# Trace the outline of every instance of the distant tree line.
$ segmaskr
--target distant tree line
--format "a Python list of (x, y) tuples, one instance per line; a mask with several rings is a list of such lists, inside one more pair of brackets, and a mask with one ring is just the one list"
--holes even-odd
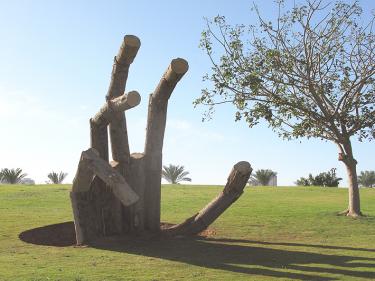
[(319, 173), (318, 175), (314, 176), (311, 174), (306, 178), (302, 177), (296, 181), (296, 185), (301, 186), (313, 186), (334, 187), (338, 187), (339, 183), (342, 179), (343, 178), (338, 178), (336, 175), (336, 168), (332, 168), (330, 171), (326, 172)]
[(358, 181), (361, 186), (366, 187), (371, 187), (369, 188), (375, 187), (375, 171), (361, 171), (360, 175), (358, 177)]
[(0, 170), (0, 182), (10, 184), (16, 184), (21, 182), (23, 178), (24, 178), (28, 175), (27, 174), (22, 172), (22, 169), (18, 168), (14, 169), (12, 169), (5, 168)]
[[(327, 172), (322, 172), (315, 176), (309, 173), (308, 177), (301, 177), (294, 183), (299, 186), (313, 186), (334, 187), (338, 187), (339, 183), (342, 179), (336, 176), (336, 168), (333, 168)], [(162, 177), (168, 182), (172, 184), (178, 184), (183, 181), (191, 181), (191, 177), (188, 177), (189, 173), (183, 166), (169, 164), (168, 166), (163, 166)], [(33, 182), (33, 180), (26, 178), (27, 174), (23, 172), (21, 168), (14, 168), (12, 169), (4, 168), (0, 170), (0, 183), (7, 184), (20, 184)], [(249, 184), (255, 186), (257, 185), (264, 186), (270, 185), (271, 179), (277, 176), (276, 172), (269, 169), (261, 169), (256, 171), (249, 179)], [(358, 177), (359, 186), (372, 188), (375, 187), (375, 171), (362, 171)], [(68, 174), (62, 171), (58, 172), (51, 171), (47, 176), (49, 180), (45, 183), (62, 184)]]
[[(334, 187), (338, 187), (339, 183), (342, 179), (342, 178), (337, 177), (336, 172), (336, 168), (333, 168), (329, 171), (320, 173), (314, 177), (311, 173), (307, 178), (302, 177), (295, 182), (296, 185), (301, 186), (313, 186)], [(375, 171), (362, 171), (358, 177), (358, 182), (360, 186), (365, 187), (371, 187), (369, 188), (375, 187)]]
[[(14, 168), (10, 169), (8, 168), (4, 168), (0, 170), (0, 183), (7, 184), (35, 184), (34, 180), (27, 178), (26, 179), (27, 173), (23, 172), (21, 168)], [(51, 171), (47, 176), (50, 180), (46, 183), (60, 184), (62, 183), (68, 174), (63, 172), (58, 173)]]

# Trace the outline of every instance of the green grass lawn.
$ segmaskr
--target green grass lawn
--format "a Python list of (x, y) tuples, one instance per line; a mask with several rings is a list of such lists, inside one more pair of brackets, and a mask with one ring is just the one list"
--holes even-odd
[[(83, 280), (87, 281), (100, 280), (375, 280), (375, 189), (361, 189), (362, 210), (367, 216), (360, 219), (353, 219), (335, 215), (346, 207), (348, 190), (331, 188), (247, 188), (242, 197), (211, 226), (215, 233), (206, 238), (155, 239), (151, 240), (139, 239), (124, 240), (120, 245), (89, 247), (62, 247), (37, 245), (24, 242), (19, 237), (20, 233), (38, 227), (72, 221), (69, 197), (70, 186), (42, 185), (38, 186), (0, 186), (0, 280)], [(213, 198), (223, 188), (216, 186), (199, 186), (169, 185), (162, 188), (162, 220), (166, 222), (177, 223), (192, 215)]]

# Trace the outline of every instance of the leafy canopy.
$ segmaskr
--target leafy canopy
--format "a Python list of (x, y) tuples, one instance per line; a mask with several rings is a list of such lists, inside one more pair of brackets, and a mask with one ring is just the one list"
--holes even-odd
[(321, 173), (315, 176), (315, 177), (310, 174), (309, 174), (308, 178), (304, 178), (302, 177), (296, 181), (296, 185), (301, 186), (313, 186), (334, 187), (338, 187), (339, 183), (342, 179), (343, 178), (338, 178), (336, 175), (336, 169), (332, 168), (330, 171)]
[(61, 184), (64, 180), (68, 174), (61, 171), (62, 172), (58, 173), (53, 171), (48, 174), (48, 176), (49, 180), (54, 184)]
[(27, 176), (27, 174), (25, 173), (23, 173), (22, 169), (18, 168), (14, 169), (3, 168), (5, 169), (1, 169), (0, 174), (0, 181), (6, 183), (11, 184), (15, 184), (20, 183), (23, 178)]
[(375, 187), (375, 171), (361, 171), (360, 175), (358, 177), (358, 181), (361, 186), (366, 187)]
[(191, 181), (191, 178), (187, 177), (188, 174), (189, 176), (189, 172), (185, 170), (184, 166), (175, 165), (169, 164), (169, 166), (163, 166), (162, 175), (163, 178), (170, 183), (175, 184), (176, 184), (182, 181)]
[(340, 144), (355, 134), (361, 139), (366, 138), (373, 139), (375, 135), (375, 84), (374, 80), (375, 68), (375, 37), (373, 33), (374, 14), (368, 23), (362, 25), (362, 10), (357, 1), (351, 4), (340, 1), (332, 4), (321, 0), (308, 0), (305, 5), (297, 5), (285, 11), (284, 1), (278, 1), (279, 15), (276, 21), (266, 21), (260, 14), (258, 8), (253, 6), (259, 22), (258, 26), (228, 25), (224, 16), (217, 16), (211, 21), (207, 21), (207, 29), (202, 32), (200, 47), (207, 53), (212, 63), (212, 74), (206, 75), (204, 79), (212, 82), (214, 88), (202, 90), (201, 96), (195, 101), (195, 105), (203, 104), (210, 106), (206, 117), (210, 118), (215, 105), (229, 103), (236, 107), (236, 121), (244, 118), (250, 127), (256, 125), (261, 119), (266, 120), (271, 128), (284, 138), (316, 137), (333, 141)]

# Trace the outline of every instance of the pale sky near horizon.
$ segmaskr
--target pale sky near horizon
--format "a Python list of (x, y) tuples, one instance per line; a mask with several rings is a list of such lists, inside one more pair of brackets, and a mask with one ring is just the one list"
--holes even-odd
[[(0, 1), (0, 112), (2, 136), (0, 140), (0, 168), (20, 168), (38, 183), (44, 183), (50, 171), (64, 171), (69, 173), (66, 182), (72, 182), (81, 152), (89, 147), (89, 120), (103, 104), (109, 83), (113, 60), (125, 34), (133, 34), (139, 37), (142, 45), (135, 60), (130, 69), (126, 91), (138, 90), (142, 97), (141, 105), (126, 112), (131, 152), (143, 151), (147, 112), (147, 98), (156, 86), (171, 60), (177, 57), (185, 58), (189, 63), (189, 71), (176, 87), (169, 102), (167, 125), (164, 144), (163, 163), (184, 165), (189, 172), (194, 184), (224, 184), (232, 166), (239, 161), (248, 160), (254, 169), (271, 169), (277, 172), (279, 185), (292, 185), (297, 178), (325, 171), (335, 167), (339, 176), (343, 178), (341, 186), (347, 185), (345, 168), (337, 159), (338, 150), (334, 144), (314, 139), (291, 141), (282, 140), (264, 124), (249, 129), (245, 122), (234, 122), (234, 109), (229, 106), (218, 107), (212, 121), (201, 123), (204, 107), (193, 108), (193, 102), (200, 94), (201, 89), (207, 86), (202, 80), (202, 76), (210, 70), (210, 63), (207, 56), (198, 47), (201, 32), (205, 27), (204, 17), (211, 18), (219, 14), (226, 16), (231, 24), (255, 24), (255, 18), (250, 9), (252, 1), (227, 1), (223, 0), (191, 1), (75, 1), (71, 0), (37, 1)], [(353, 147), (359, 170), (375, 170), (374, 142), (354, 142)], [(274, 17), (276, 12), (274, 1), (256, 1), (265, 17)], [(375, 9), (375, 2), (362, 0), (360, 4), (366, 12)]]

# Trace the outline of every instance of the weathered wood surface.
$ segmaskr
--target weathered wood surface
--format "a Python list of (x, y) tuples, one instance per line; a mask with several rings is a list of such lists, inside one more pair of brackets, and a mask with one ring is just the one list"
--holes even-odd
[[(114, 60), (110, 84), (106, 98), (107, 101), (112, 100), (122, 95), (125, 90), (130, 66), (136, 56), (141, 44), (140, 40), (136, 36), (130, 35), (126, 35), (118, 52)], [(130, 152), (126, 120), (125, 114), (122, 111), (113, 116), (109, 125), (109, 131), (111, 143), (112, 159), (118, 163), (116, 168), (120, 173), (122, 175), (127, 178), (130, 174)], [(132, 207), (123, 207), (122, 205), (121, 217), (122, 232), (128, 232), (131, 228), (131, 217)], [(118, 205), (118, 202), (113, 202), (113, 205)]]
[(76, 175), (73, 182), (72, 192), (70, 194), (75, 224), (77, 244), (81, 244), (101, 236), (121, 233), (122, 229), (121, 206), (112, 204), (119, 202), (126, 206), (133, 204), (139, 199), (138, 195), (134, 192), (119, 172), (115, 169), (106, 161), (101, 158), (96, 150), (92, 148), (82, 153)]
[(139, 197), (132, 189), (121, 174), (115, 169), (107, 162), (102, 159), (95, 150), (91, 148), (91, 149), (82, 152), (81, 159), (79, 165), (77, 174), (73, 182), (72, 192), (81, 192), (88, 191), (90, 186), (86, 186), (88, 179), (94, 175), (98, 176), (102, 181), (110, 187), (115, 195), (121, 202), (124, 206), (128, 206), (133, 204), (138, 201)]
[[(106, 97), (106, 103), (101, 109), (90, 121), (91, 131), (91, 147), (97, 149), (101, 158), (107, 162), (109, 161), (108, 148), (108, 123), (112, 152), (112, 159), (118, 162), (115, 169), (124, 177), (129, 174), (129, 158), (130, 156), (125, 115), (123, 111), (131, 108), (140, 103), (140, 95), (136, 92), (132, 92), (124, 94), (130, 64), (132, 63), (137, 53), (140, 46), (140, 41), (136, 36), (128, 35), (124, 37), (122, 44), (118, 53), (114, 60), (110, 84)], [(124, 233), (126, 222), (123, 221), (123, 205), (120, 200), (121, 196), (116, 189), (107, 185), (103, 180), (96, 176), (91, 184), (90, 190), (85, 194), (79, 194), (80, 202), (87, 202), (86, 215), (88, 218), (87, 227), (90, 239), (99, 236)], [(121, 200), (125, 201), (128, 199), (122, 198)]]
[(139, 200), (133, 205), (128, 209), (129, 215), (129, 231), (136, 233), (140, 233), (144, 230), (144, 226), (145, 208), (148, 207), (144, 205), (145, 180), (144, 163), (144, 153), (132, 153), (130, 159), (130, 175), (128, 178), (129, 183), (133, 188), (134, 192), (139, 196)]
[[(110, 85), (106, 97), (106, 103), (94, 117), (90, 119), (90, 128), (91, 148), (82, 153), (70, 195), (75, 223), (77, 244), (81, 244), (92, 241), (101, 236), (107, 236), (116, 234), (150, 232), (155, 233), (160, 231), (160, 199), (163, 143), (167, 116), (168, 101), (177, 84), (187, 71), (189, 67), (187, 61), (181, 58), (173, 59), (161, 79), (154, 92), (150, 95), (144, 152), (130, 154), (125, 116), (124, 112), (140, 103), (140, 96), (138, 92), (134, 91), (124, 94), (130, 66), (134, 59), (140, 47), (140, 41), (136, 36), (126, 35), (118, 53), (114, 59)], [(241, 195), (252, 170), (248, 162), (239, 162), (233, 167), (224, 190), (210, 203), (198, 213), (179, 225), (163, 230), (167, 235), (189, 235), (198, 233), (206, 228), (230, 206)], [(108, 125), (111, 144), (113, 161), (109, 164)]]
[(84, 222), (88, 220), (84, 216), (80, 210), (82, 210), (82, 208), (80, 205), (79, 200), (76, 195), (78, 193), (74, 192), (70, 192), (71, 206), (72, 206), (74, 223), (76, 238), (76, 243), (77, 245), (81, 245), (85, 243), (85, 237), (87, 237), (87, 232), (84, 226)]
[[(130, 155), (126, 122), (124, 111), (138, 105), (141, 99), (139, 93), (135, 91), (124, 94), (130, 65), (133, 61), (140, 47), (140, 41), (136, 36), (126, 35), (117, 55), (114, 60), (110, 84), (106, 97), (106, 103), (90, 121), (91, 130), (90, 135), (92, 148), (82, 153), (76, 176), (73, 183), (71, 198), (77, 237), (77, 243), (81, 244), (101, 236), (148, 231), (155, 233), (160, 231), (160, 199), (163, 142), (166, 124), (168, 101), (177, 84), (187, 71), (189, 67), (186, 60), (179, 58), (172, 60), (156, 88), (149, 99), (145, 146), (143, 153), (134, 153)], [(198, 233), (205, 229), (223, 213), (241, 195), (250, 175), (252, 170), (250, 164), (246, 162), (239, 162), (233, 167), (224, 190), (210, 203), (198, 213), (179, 225), (163, 230), (167, 235), (190, 235)], [(108, 144), (108, 125), (111, 144), (113, 161), (109, 164)]]
[[(114, 62), (109, 89), (106, 97), (107, 101), (120, 96), (124, 93), (128, 76), (129, 68), (135, 57), (141, 45), (141, 43), (138, 37), (131, 35), (126, 35), (118, 52), (118, 53), (114, 59)], [(109, 126), (110, 136), (111, 141), (112, 159), (119, 163), (118, 171), (124, 176), (129, 175), (130, 153), (126, 121), (125, 114), (119, 111), (112, 120)]]
[(110, 100), (119, 96), (122, 95), (125, 90), (127, 81), (129, 68), (131, 64), (134, 60), (136, 56), (141, 45), (139, 38), (133, 35), (126, 35), (124, 38), (117, 55), (115, 56), (114, 61), (112, 72), (110, 85), (107, 94), (106, 99)]
[(145, 173), (146, 178), (145, 187), (145, 196), (144, 200), (145, 208), (145, 228), (151, 231), (158, 231), (160, 228), (160, 195), (161, 181), (162, 159), (162, 154), (164, 135), (166, 123), (168, 100), (176, 85), (188, 70), (188, 64), (186, 60), (179, 58), (173, 59), (160, 81), (153, 94), (150, 95), (148, 112), (145, 147), (144, 151), (145, 155)]
[(136, 91), (132, 91), (127, 94), (124, 94), (118, 97), (111, 100), (108, 100), (100, 110), (91, 120), (96, 126), (100, 126), (105, 127), (112, 122), (117, 118), (118, 113), (121, 113), (136, 106), (140, 103), (141, 99), (140, 94)]
[(204, 230), (211, 224), (232, 204), (242, 195), (244, 187), (245, 187), (252, 171), (252, 169), (249, 163), (244, 161), (242, 161), (235, 164), (228, 178), (227, 183), (222, 192), (199, 212), (182, 223), (163, 230), (163, 233), (173, 236), (182, 235), (194, 235)]
[(103, 126), (93, 121), (92, 117), (90, 120), (90, 147), (96, 149), (94, 150), (98, 151), (100, 157), (105, 160), (108, 161), (108, 133), (107, 126)]

